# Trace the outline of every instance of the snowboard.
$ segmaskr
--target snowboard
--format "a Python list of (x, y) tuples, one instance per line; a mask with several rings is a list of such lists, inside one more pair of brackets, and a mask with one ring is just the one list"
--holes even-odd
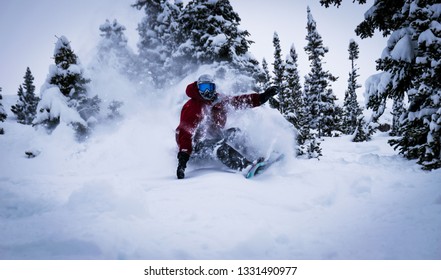
[(269, 159), (257, 162), (257, 163), (252, 164), (251, 168), (245, 173), (245, 178), (249, 179), (254, 177), (262, 173), (266, 170), (272, 165), (277, 162), (283, 159), (284, 158), (284, 154), (281, 154), (276, 157), (272, 159)]

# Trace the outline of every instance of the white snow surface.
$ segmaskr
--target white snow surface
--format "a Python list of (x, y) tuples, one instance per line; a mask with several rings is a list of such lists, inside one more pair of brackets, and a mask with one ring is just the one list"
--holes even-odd
[[(385, 134), (376, 134), (371, 142), (353, 143), (349, 137), (325, 138), (322, 144), (324, 156), (319, 160), (295, 159), (286, 128), (275, 111), (267, 107), (243, 111), (244, 117), (230, 123), (248, 128), (258, 146), (271, 145), (286, 153), (286, 158), (258, 177), (248, 180), (240, 173), (230, 171), (214, 162), (205, 165), (190, 163), (184, 180), (176, 180), (176, 149), (174, 130), (178, 123), (180, 106), (185, 102), (184, 91), (187, 81), (179, 85), (165, 102), (154, 103), (150, 94), (125, 101), (124, 119), (119, 124), (97, 126), (96, 131), (85, 143), (76, 142), (71, 128), (63, 123), (49, 136), (44, 130), (16, 123), (10, 110), (6, 122), (0, 124), (6, 131), (0, 138), (0, 259), (441, 259), (441, 169), (425, 173), (415, 162), (403, 159), (386, 143), (390, 137)], [(2, 102), (7, 110), (16, 102), (15, 96), (6, 96)], [(32, 151), (37, 157), (28, 159), (24, 151)], [(265, 130), (257, 137), (259, 129)]]
[(405, 61), (411, 63), (415, 55), (414, 52), (413, 43), (409, 35), (404, 35), (396, 44), (394, 48), (391, 52), (390, 54), (393, 59)]

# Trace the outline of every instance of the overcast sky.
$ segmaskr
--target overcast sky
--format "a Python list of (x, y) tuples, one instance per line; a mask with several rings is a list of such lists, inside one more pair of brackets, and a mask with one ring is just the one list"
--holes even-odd
[[(137, 52), (138, 35), (136, 28), (144, 13), (130, 6), (135, 0), (13, 0), (0, 0), (0, 85), (3, 89), (2, 94), (16, 94), (18, 87), (22, 82), (26, 69), (29, 66), (35, 78), (35, 84), (38, 94), (48, 72), (49, 65), (54, 63), (52, 58), (56, 36), (64, 35), (71, 41), (71, 45), (83, 64), (87, 66), (97, 42), (100, 38), (99, 26), (107, 19), (116, 19), (127, 28), (126, 35), (133, 50)], [(367, 0), (368, 4), (362, 6), (345, 0), (340, 8), (331, 7), (326, 9), (320, 5), (318, 0), (230, 0), (232, 6), (242, 19), (240, 27), (252, 33), (250, 39), (255, 42), (251, 47), (251, 52), (261, 63), (263, 56), (271, 65), (274, 49), (272, 44), (273, 32), (278, 31), (284, 57), (288, 54), (290, 46), (294, 44), (298, 53), (300, 73), (302, 77), (309, 72), (309, 62), (304, 51), (306, 31), (306, 6), (310, 6), (318, 31), (323, 38), (324, 45), (329, 47), (329, 51), (324, 60), (325, 64), (324, 68), (340, 78), (333, 86), (335, 94), (343, 100), (350, 68), (347, 50), (351, 37), (360, 44), (360, 58), (358, 62), (360, 76), (359, 83), (363, 85), (367, 77), (375, 72), (375, 60), (380, 57), (387, 41), (378, 34), (373, 38), (362, 40), (355, 35), (354, 29), (363, 19), (364, 12), (372, 5), (373, 0)], [(362, 89), (357, 93), (362, 96)]]

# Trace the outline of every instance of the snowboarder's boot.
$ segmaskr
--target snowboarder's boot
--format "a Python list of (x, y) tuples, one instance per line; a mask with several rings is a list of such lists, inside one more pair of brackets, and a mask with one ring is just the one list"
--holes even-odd
[(216, 155), (220, 161), (228, 167), (239, 171), (243, 170), (246, 167), (253, 163), (248, 160), (241, 154), (229, 145), (224, 142), (219, 145), (216, 151)]

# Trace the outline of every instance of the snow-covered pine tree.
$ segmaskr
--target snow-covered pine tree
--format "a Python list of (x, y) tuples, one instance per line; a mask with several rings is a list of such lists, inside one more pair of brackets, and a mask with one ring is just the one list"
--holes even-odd
[(373, 131), (373, 129), (368, 125), (367, 125), (363, 115), (359, 115), (356, 121), (355, 127), (355, 131), (353, 134), (352, 142), (360, 142), (369, 141), (371, 138)]
[(263, 79), (263, 74), (258, 62), (249, 54), (249, 48), (252, 42), (248, 38), (250, 35), (248, 31), (239, 29), (241, 19), (237, 13), (233, 10), (229, 0), (191, 0), (184, 8), (179, 20), (181, 35), (178, 48), (174, 55), (177, 62), (184, 66), (185, 71), (192, 70), (204, 64), (210, 65), (215, 64), (229, 68), (253, 78), (254, 84), (258, 81)]
[(262, 68), (263, 74), (261, 84), (261, 88), (265, 89), (269, 87), (271, 84), (271, 77), (270, 72), (268, 66), (268, 64), (265, 58), (263, 58), (262, 61)]
[[(365, 15), (365, 20), (357, 27), (356, 32), (362, 38), (371, 37), (377, 27), (386, 36), (393, 32), (388, 41), (387, 46), (383, 52), (381, 59), (377, 60), (377, 68), (389, 74), (382, 76), (382, 89), (373, 94), (366, 94), (369, 98), (367, 108), (373, 110), (373, 120), (377, 121), (384, 111), (386, 102), (390, 97), (393, 101), (392, 113), (393, 117), (391, 135), (395, 136), (400, 135), (400, 118), (405, 113), (404, 102), (404, 94), (410, 86), (410, 76), (415, 75), (410, 58), (412, 52), (408, 47), (406, 53), (400, 53), (402, 45), (408, 44), (411, 45), (409, 39), (412, 32), (409, 28), (398, 28), (404, 18), (401, 14), (401, 7), (403, 7), (405, 1), (392, 2), (382, 1), (377, 1), (372, 8)], [(319, 1), (327, 7), (332, 3), (339, 6), (342, 1), (328, 0)], [(372, 130), (369, 134), (372, 134), (375, 130), (375, 123), (368, 124)], [(367, 1), (357, 1), (362, 5)], [(402, 11), (408, 10), (409, 6)], [(387, 76), (389, 80), (384, 80)], [(395, 14), (395, 16), (390, 15)]]
[(305, 104), (308, 108), (309, 113), (308, 118), (310, 123), (310, 127), (318, 131), (318, 136), (332, 136), (332, 131), (339, 129), (336, 105), (335, 104), (336, 97), (333, 92), (330, 83), (338, 80), (333, 75), (323, 69), (322, 62), (324, 55), (328, 52), (328, 48), (324, 47), (321, 35), (317, 32), (316, 22), (312, 15), (309, 7), (307, 7), (307, 34), (306, 39), (308, 42), (306, 47), (304, 48), (310, 61), (310, 72), (305, 78), (304, 93)]
[(413, 32), (409, 27), (404, 27), (392, 33), (383, 52), (381, 59), (377, 60), (377, 69), (390, 73), (390, 77), (388, 89), (385, 93), (385, 97), (393, 100), (392, 114), (393, 118), (391, 135), (395, 136), (400, 135), (400, 126), (401, 128), (400, 118), (406, 111), (404, 107), (404, 98), (407, 92), (411, 87), (412, 76), (416, 74), (413, 64), (414, 58), (414, 47), (411, 38)]
[[(378, 64), (377, 68), (390, 74), (389, 89), (383, 91), (383, 95), (374, 99), (381, 101), (389, 97), (396, 102), (396, 109), (407, 93), (409, 103), (408, 111), (401, 114), (401, 135), (399, 139), (391, 140), (390, 144), (408, 159), (417, 159), (424, 169), (432, 169), (441, 168), (441, 92), (441, 39), (441, 8), (439, 0), (407, 0), (395, 1), (377, 0), (365, 15), (365, 20), (357, 26), (356, 33), (362, 38), (372, 37), (376, 29), (382, 32), (384, 37), (390, 35), (388, 43)], [(328, 5), (333, 3), (339, 5), (342, 0), (321, 0), (322, 4)], [(357, 0), (361, 4), (366, 1)], [(382, 104), (376, 106), (381, 108)]]
[[(0, 122), (4, 122), (4, 121), (7, 117), (7, 115), (5, 110), (2, 104), (2, 100), (3, 98), (1, 93), (2, 89), (0, 86)], [(0, 127), (0, 135), (3, 134), (4, 134), (4, 129)]]
[(369, 120), (366, 125), (365, 129), (368, 137), (365, 141), (370, 140), (371, 136), (375, 133), (377, 129), (380, 125), (378, 122), (380, 118), (385, 112), (387, 99), (386, 96), (386, 92), (390, 91), (392, 86), (390, 82), (391, 76), (390, 72), (382, 72), (369, 76), (365, 83), (365, 90), (364, 95), (367, 108), (372, 109), (372, 114)]
[(281, 93), (279, 95), (280, 104), (279, 109), (282, 114), (297, 130), (297, 156), (305, 156), (308, 158), (319, 158), (322, 154), (319, 141), (318, 141), (317, 136), (310, 128), (307, 115), (308, 113), (303, 100), (303, 95), (297, 61), (298, 57), (294, 45), (292, 45), (285, 61), (284, 68), (284, 82)]
[(396, 53), (394, 59), (404, 60), (411, 65), (406, 64), (402, 65), (401, 73), (409, 70), (409, 88), (407, 92), (409, 101), (409, 110), (402, 115), (401, 138), (397, 140), (393, 140), (389, 142), (407, 158), (416, 159), (426, 170), (441, 168), (441, 50), (441, 4), (437, 1), (411, 1), (399, 30), (394, 32), (391, 37), (401, 29), (410, 30), (408, 37), (401, 38), (394, 50)]
[(109, 112), (107, 116), (108, 119), (111, 120), (119, 120), (123, 117), (122, 116), (119, 110), (121, 110), (120, 109), (124, 103), (121, 101), (112, 100), (109, 104), (108, 107)]
[[(273, 79), (273, 84), (278, 87), (279, 87), (282, 92), (284, 87), (285, 79), (284, 73), (285, 71), (285, 66), (282, 57), (282, 52), (280, 44), (280, 40), (277, 32), (274, 32), (273, 39), (274, 53), (273, 74), (274, 74)], [(280, 110), (279, 105), (280, 107), (280, 102), (284, 102), (280, 99), (284, 97), (279, 95), (279, 96), (274, 98), (270, 98), (269, 103), (272, 107)], [(280, 112), (283, 114), (283, 111)]]
[(172, 3), (168, 0), (138, 0), (132, 6), (139, 10), (143, 9), (146, 15), (138, 25), (137, 29), (140, 37), (138, 44), (139, 56), (139, 75), (145, 78), (146, 82), (152, 82), (158, 88), (162, 88), (168, 80), (172, 78), (171, 73), (178, 73), (181, 67), (173, 68), (177, 65), (172, 65), (172, 56), (179, 44), (178, 40), (181, 32), (181, 28), (177, 22), (183, 6), (182, 1), (178, 0)]
[(91, 81), (84, 77), (84, 70), (72, 49), (68, 40), (65, 36), (60, 36), (57, 41), (54, 52), (55, 65), (50, 65), (50, 70), (45, 83), (42, 87), (41, 99), (38, 105), (37, 114), (34, 124), (38, 125), (42, 125), (50, 131), (56, 128), (61, 121), (73, 126), (77, 134), (78, 139), (81, 140), (89, 134), (91, 126), (96, 122), (96, 117), (100, 110), (99, 105), (101, 101), (98, 96), (90, 97), (89, 98), (87, 84)]
[(25, 93), (24, 92), (22, 84), (21, 86), (20, 84), (17, 93), (19, 99), (16, 105), (12, 105), (11, 107), (11, 111), (16, 115), (17, 121), (18, 123), (22, 123), (23, 121), (26, 117), (23, 108), (24, 110), (24, 102), (22, 101), (24, 98)]
[(115, 18), (111, 23), (107, 18), (104, 24), (100, 25), (99, 30), (103, 33), (99, 34), (102, 38), (98, 44), (96, 57), (97, 63), (92, 67), (97, 67), (98, 64), (101, 67), (109, 67), (116, 70), (130, 79), (135, 80), (137, 79), (136, 74), (136, 57), (134, 53), (128, 45), (128, 41), (124, 33), (126, 29), (124, 25), (121, 25)]
[(29, 67), (27, 67), (24, 78), (24, 83), (19, 86), (18, 93), (19, 100), (18, 100), (16, 105), (11, 106), (11, 111), (15, 114), (17, 118), (17, 122), (23, 124), (27, 125), (31, 124), (35, 117), (37, 112), (37, 106), (39, 101), (39, 97), (35, 95), (35, 87), (33, 83), (34, 79), (31, 71)]
[(297, 128), (300, 128), (301, 124), (300, 119), (304, 117), (303, 112), (302, 87), (301, 87), (297, 61), (298, 57), (294, 45), (291, 45), (290, 52), (286, 59), (284, 66), (284, 84), (281, 92), (279, 95), (279, 110), (285, 118)]
[(358, 45), (355, 41), (351, 39), (349, 45), (348, 52), (349, 50), (349, 59), (351, 62), (351, 71), (349, 74), (348, 83), (348, 87), (345, 93), (343, 108), (343, 112), (342, 129), (344, 133), (352, 135), (356, 130), (359, 123), (359, 116), (362, 115), (362, 110), (359, 105), (357, 99), (357, 95), (356, 90), (362, 86), (356, 82), (359, 75), (357, 72), (356, 61), (359, 57), (359, 49)]
[(406, 108), (404, 102), (404, 95), (400, 95), (398, 96), (394, 96), (393, 101), (392, 110), (391, 114), (393, 115), (392, 124), (391, 130), (389, 134), (392, 136), (400, 136), (401, 134), (401, 125), (402, 127), (401, 118), (405, 115), (406, 111)]
[[(257, 70), (259, 72), (250, 79), (250, 75), (246, 73), (244, 73), (244, 77), (249, 81), (250, 81), (255, 84), (250, 84), (250, 88), (254, 91), (257, 92), (261, 92), (268, 88), (268, 87), (272, 85), (272, 78), (268, 67), (268, 63), (264, 57), (262, 60), (262, 68)], [(245, 88), (245, 91), (249, 91), (249, 88)], [(240, 79), (238, 83), (241, 83)], [(257, 65), (254, 66), (258, 67)]]
[(234, 56), (239, 56), (247, 52), (251, 42), (247, 38), (250, 34), (246, 31), (240, 31), (238, 27), (241, 20), (239, 16), (233, 9), (228, 0), (191, 0), (184, 8), (179, 21), (182, 29), (183, 41), (180, 50), (190, 61), (196, 64), (209, 64), (224, 61), (233, 62)]

